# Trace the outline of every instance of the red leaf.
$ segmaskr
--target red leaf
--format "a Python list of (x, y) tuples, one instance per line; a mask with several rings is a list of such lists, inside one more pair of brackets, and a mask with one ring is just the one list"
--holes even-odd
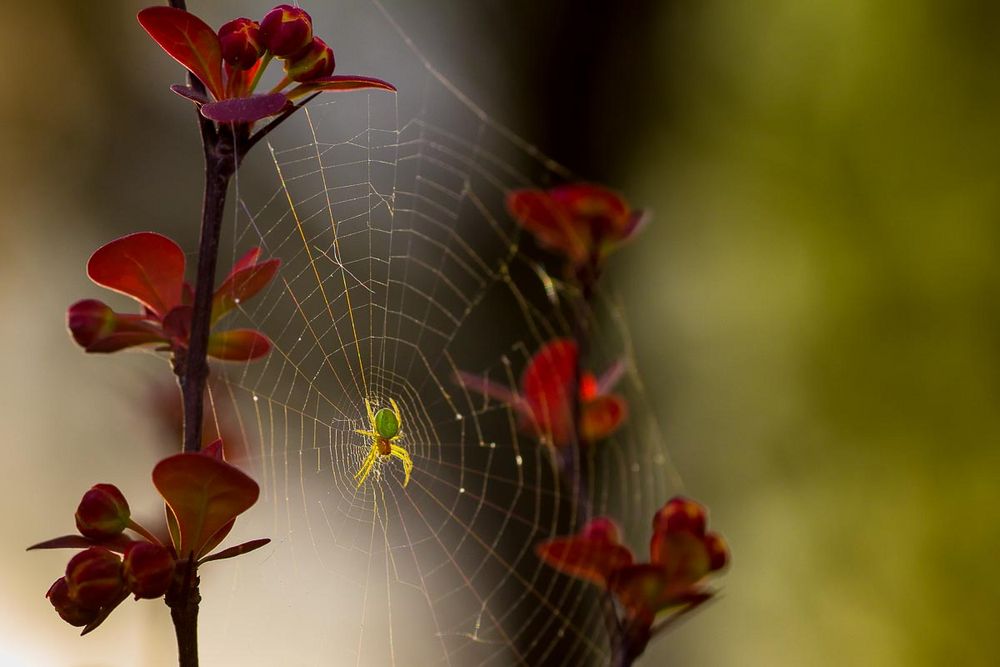
[(217, 332), (210, 335), (208, 347), (208, 355), (219, 359), (233, 361), (250, 361), (264, 356), (270, 351), (271, 345), (267, 337), (253, 329), (239, 329)]
[(172, 308), (181, 302), (185, 262), (184, 253), (174, 241), (162, 235), (151, 232), (140, 232), (125, 236), (110, 242), (97, 250), (88, 261), (88, 275), (95, 283), (112, 290), (132, 297), (148, 308), (161, 318)]
[(333, 75), (312, 80), (303, 83), (289, 91), (288, 98), (293, 100), (314, 92), (335, 92), (368, 89), (378, 89), (387, 91), (396, 92), (396, 87), (385, 81), (376, 78), (354, 75)]
[(533, 356), (522, 375), (521, 382), (522, 392), (531, 410), (534, 427), (543, 435), (547, 434), (556, 446), (565, 444), (573, 437), (571, 389), (576, 370), (577, 347), (574, 341), (567, 339), (555, 339), (544, 346)]
[(84, 549), (95, 546), (100, 546), (118, 553), (124, 553), (125, 549), (135, 541), (122, 533), (106, 540), (95, 540), (79, 535), (68, 535), (55, 538), (30, 546), (26, 550), (58, 549), (63, 548)]
[[(213, 300), (211, 320), (213, 324), (224, 315), (234, 308), (239, 303), (245, 301), (260, 292), (273, 278), (280, 265), (280, 259), (273, 259), (257, 264), (241, 265), (249, 256), (249, 252), (234, 269), (215, 293)], [(259, 254), (259, 250), (255, 249), (250, 252)]]
[(537, 190), (518, 190), (510, 193), (507, 198), (507, 208), (516, 221), (535, 236), (540, 245), (563, 255), (575, 263), (580, 263), (589, 259), (591, 240), (587, 229), (578, 225), (563, 205), (556, 201), (545, 192)]
[(266, 545), (272, 541), (268, 538), (262, 538), (249, 541), (223, 550), (202, 559), (198, 564), (203, 564), (207, 562), (235, 557), (253, 551)]
[(201, 107), (201, 114), (208, 119), (223, 123), (245, 123), (252, 122), (281, 113), (289, 105), (289, 100), (283, 93), (270, 93), (272, 94), (255, 95), (248, 97), (232, 98), (206, 104)]
[(208, 456), (224, 462), (223, 439), (217, 439), (205, 446), (199, 451), (203, 455)]
[(150, 7), (139, 12), (138, 19), (141, 25), (159, 46), (178, 62), (200, 79), (216, 99), (224, 99), (221, 48), (218, 37), (214, 30), (200, 19), (186, 11), (169, 7)]
[(178, 533), (176, 547), (179, 557), (183, 558), (193, 554), (196, 558), (204, 555), (204, 548), (217, 533), (255, 503), (259, 495), (259, 488), (256, 482), (236, 467), (212, 457), (196, 453), (181, 453), (158, 462), (152, 473), (153, 482), (176, 520)]
[(200, 106), (209, 102), (210, 100), (201, 93), (188, 86), (179, 84), (172, 84), (169, 89), (176, 94), (189, 100)]
[(126, 591), (116, 600), (112, 603), (101, 608), (97, 616), (89, 623), (85, 626), (81, 632), (81, 637), (93, 631), (105, 621), (110, 615), (128, 596), (130, 592)]
[(581, 536), (573, 536), (565, 538), (557, 538), (545, 541), (536, 546), (537, 555), (549, 565), (562, 573), (589, 581), (604, 586), (610, 575), (619, 569), (631, 565), (633, 557), (629, 549), (611, 540), (590, 538)]
[(658, 612), (679, 605), (701, 603), (712, 596), (712, 591), (695, 588), (671, 577), (670, 573), (661, 566), (645, 563), (622, 568), (609, 577), (608, 588), (616, 595), (631, 617), (638, 617), (650, 624)]

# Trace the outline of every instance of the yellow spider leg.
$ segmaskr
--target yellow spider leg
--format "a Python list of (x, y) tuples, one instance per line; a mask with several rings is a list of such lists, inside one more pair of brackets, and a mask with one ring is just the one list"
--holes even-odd
[(355, 432), (372, 438), (377, 440), (378, 436), (375, 432), (363, 430), (359, 429), (356, 429)]
[(375, 429), (375, 416), (372, 410), (369, 400), (365, 398), (366, 409), (370, 424), (371, 429)]
[(373, 444), (364, 462), (358, 472), (355, 474), (354, 479), (358, 480), (356, 488), (360, 488), (370, 472), (374, 465), (378, 455), (378, 448)]
[(400, 459), (403, 465), (405, 474), (404, 487), (408, 484), (413, 467), (413, 463), (411, 457), (405, 449), (397, 445), (391, 445), (391, 456), (393, 456)]
[[(390, 402), (397, 420), (398, 426), (398, 433), (400, 433), (402, 428), (403, 421), (401, 413), (399, 408), (396, 402), (393, 398), (390, 398)], [(397, 433), (397, 439), (399, 436)]]

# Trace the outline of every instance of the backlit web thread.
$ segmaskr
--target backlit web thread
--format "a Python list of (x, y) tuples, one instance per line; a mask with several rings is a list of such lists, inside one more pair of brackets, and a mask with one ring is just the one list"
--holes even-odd
[[(313, 649), (334, 664), (586, 664), (608, 660), (603, 603), (594, 587), (557, 575), (534, 556), (535, 543), (574, 530), (583, 512), (548, 447), (520, 430), (510, 407), (467, 391), (453, 379), (459, 368), (513, 388), (531, 355), (545, 342), (572, 332), (567, 286), (545, 268), (558, 266), (533, 246), (503, 209), (509, 189), (564, 181), (561, 168), (471, 104), (424, 59), (424, 81), (414, 110), (401, 113), (404, 94), (360, 93), (317, 99), (259, 147), (238, 176), (237, 210), (228, 241), (233, 259), (255, 245), (284, 262), (273, 284), (238, 310), (246, 325), (265, 331), (275, 346), (265, 361), (225, 368), (210, 403), (218, 419), (236, 419), (245, 447), (242, 461), (260, 481), (276, 558), (303, 572), (323, 572), (323, 584), (309, 583), (336, 596), (326, 613), (300, 618), (326, 640)], [(648, 517), (678, 485), (634, 366), (623, 311), (614, 296), (601, 291), (594, 317), (591, 367), (599, 371), (623, 356), (629, 372), (619, 389), (632, 408), (628, 426), (593, 451), (583, 484), (595, 514), (610, 514), (624, 523), (627, 535), (648, 536)], [(364, 398), (377, 410), (395, 398), (403, 414), (403, 446), (414, 460), (413, 478), (405, 489), (399, 460), (379, 462), (358, 490), (353, 479), (371, 445), (356, 429), (369, 429)], [(290, 576), (284, 585), (293, 601), (303, 594), (303, 582)]]

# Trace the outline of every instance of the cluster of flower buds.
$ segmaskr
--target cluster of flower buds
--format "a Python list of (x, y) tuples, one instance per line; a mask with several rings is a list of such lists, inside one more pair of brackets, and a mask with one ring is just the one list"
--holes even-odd
[(654, 516), (649, 561), (636, 564), (634, 554), (620, 542), (620, 530), (611, 519), (604, 517), (593, 518), (577, 535), (549, 539), (537, 545), (536, 550), (541, 560), (562, 573), (599, 585), (615, 596), (625, 613), (628, 622), (646, 632), (660, 612), (682, 613), (708, 600), (715, 593), (706, 586), (708, 576), (726, 567), (729, 559), (728, 546), (719, 534), (706, 531), (706, 510), (700, 503), (678, 496), (668, 501)]
[[(314, 34), (312, 18), (303, 9), (282, 3), (268, 11), (260, 22), (243, 17), (226, 22), (217, 33), (200, 19), (185, 11), (169, 7), (151, 7), (139, 13), (139, 21), (154, 40), (170, 55), (201, 81), (211, 97), (207, 97), (187, 86), (173, 86), (174, 91), (198, 104), (203, 115), (218, 122), (248, 123), (283, 112), (297, 99), (316, 92), (354, 90), (368, 88), (396, 91), (392, 85), (378, 79), (353, 75), (333, 76), (335, 61), (332, 48)], [(254, 94), (263, 72), (274, 57), (283, 62), (284, 78), (266, 94)]]
[(518, 224), (530, 232), (541, 246), (564, 257), (571, 268), (578, 269), (587, 264), (599, 265), (610, 252), (633, 237), (648, 223), (650, 215), (642, 210), (633, 210), (621, 195), (602, 186), (585, 183), (575, 183), (544, 190), (527, 189), (512, 191), (507, 198), (507, 208)]
[[(573, 386), (576, 382), (578, 347), (574, 340), (563, 338), (556, 338), (546, 343), (532, 356), (523, 372), (518, 389), (511, 389), (466, 371), (458, 371), (456, 381), (466, 388), (510, 406), (518, 416), (518, 425), (521, 430), (557, 448), (564, 448), (578, 438), (581, 445), (600, 441), (614, 434), (627, 418), (627, 403), (623, 397), (612, 392), (625, 370), (624, 361), (616, 361), (598, 377), (586, 370), (579, 376), (578, 397), (573, 398)], [(576, 429), (573, 424), (574, 404), (579, 401), (579, 423)]]
[(232, 529), (236, 517), (254, 504), (259, 494), (259, 486), (244, 473), (224, 460), (221, 440), (217, 440), (199, 453), (179, 454), (164, 459), (153, 469), (153, 482), (170, 512), (170, 540), (161, 540), (132, 518), (129, 504), (120, 490), (112, 484), (95, 484), (82, 497), (74, 516), (79, 534), (62, 536), (35, 545), (29, 549), (73, 548), (82, 550), (69, 560), (64, 575), (51, 585), (46, 596), (61, 618), (87, 633), (97, 627), (130, 594), (136, 599), (156, 599), (164, 596), (172, 586), (182, 561), (204, 562), (237, 556), (268, 544), (268, 539), (254, 540), (211, 554)]
[[(176, 560), (173, 552), (132, 519), (127, 500), (116, 486), (109, 484), (96, 484), (83, 495), (74, 517), (80, 536), (64, 536), (32, 548), (86, 547), (69, 560), (64, 575), (53, 583), (45, 595), (61, 617), (72, 626), (94, 628), (131, 593), (136, 598), (154, 599), (164, 596), (172, 581)], [(129, 528), (142, 536), (137, 541), (123, 533)]]
[(223, 25), (218, 32), (224, 63), (235, 70), (248, 70), (254, 68), (263, 58), (276, 57), (284, 61), (284, 68), (288, 81), (303, 82), (329, 76), (333, 73), (335, 65), (333, 51), (324, 41), (313, 35), (313, 26), (311, 16), (303, 9), (284, 4), (271, 9), (259, 23), (248, 18), (237, 18)]

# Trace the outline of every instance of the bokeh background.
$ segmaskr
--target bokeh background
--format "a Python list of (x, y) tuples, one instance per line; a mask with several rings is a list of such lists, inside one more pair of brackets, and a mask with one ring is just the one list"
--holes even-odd
[[(656, 213), (655, 225), (614, 259), (611, 279), (627, 305), (638, 361), (688, 492), (708, 504), (736, 554), (720, 599), (650, 648), (645, 665), (992, 665), (1000, 662), (994, 627), (1000, 612), (1000, 409), (1000, 78), (1000, 8), (983, 1), (793, 0), (605, 3), (441, 0), (385, 3), (405, 29), (451, 79), (503, 123), (588, 179), (610, 183)], [(152, 47), (133, 19), (142, 2), (86, 3), (46, 0), (4, 15), (4, 89), (0, 115), (0, 339), (4, 381), (0, 386), (0, 439), (3, 449), (0, 663), (14, 665), (169, 665), (174, 644), (162, 605), (133, 605), (83, 641), (57, 620), (41, 594), (64, 562), (64, 553), (24, 554), (23, 546), (71, 528), (71, 510), (83, 489), (111, 472), (134, 504), (153, 506), (145, 476), (163, 435), (135, 412), (136, 385), (161, 371), (143, 354), (102, 360), (82, 355), (64, 334), (64, 306), (90, 291), (82, 269), (92, 249), (116, 235), (139, 228), (167, 231), (191, 247), (200, 203), (199, 145), (188, 107), (165, 90), (178, 71)], [(363, 1), (307, 3), (331, 36), (343, 71), (386, 71), (382, 45), (397, 38)], [(262, 15), (269, 2), (191, 2), (214, 26), (235, 15)]]

